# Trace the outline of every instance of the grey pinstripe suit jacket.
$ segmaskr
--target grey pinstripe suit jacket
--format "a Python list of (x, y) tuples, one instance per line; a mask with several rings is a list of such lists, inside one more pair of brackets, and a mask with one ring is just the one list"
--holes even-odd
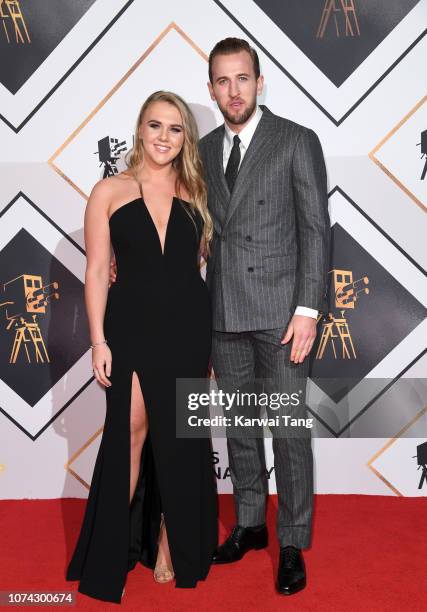
[(224, 125), (220, 126), (201, 139), (200, 149), (208, 187), (208, 206), (214, 222), (214, 236), (208, 261), (206, 280), (211, 293), (213, 308), (213, 326), (214, 330), (234, 332), (269, 329), (286, 326), (297, 305), (324, 311), (328, 267), (330, 226), (328, 211), (326, 171), (321, 147), (318, 137), (312, 130), (275, 115), (262, 105), (263, 114), (241, 164), (231, 197), (224, 177), (223, 152)]

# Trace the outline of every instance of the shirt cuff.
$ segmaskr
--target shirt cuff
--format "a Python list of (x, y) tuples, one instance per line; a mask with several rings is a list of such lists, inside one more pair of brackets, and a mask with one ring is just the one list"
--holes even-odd
[(297, 306), (294, 314), (299, 315), (311, 317), (315, 319), (317, 319), (318, 313), (318, 311), (314, 309), (306, 307), (301, 306)]

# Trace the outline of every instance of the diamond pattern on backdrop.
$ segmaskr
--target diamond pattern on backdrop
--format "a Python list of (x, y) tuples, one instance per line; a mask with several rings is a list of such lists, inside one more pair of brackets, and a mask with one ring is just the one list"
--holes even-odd
[(420, 0), (407, 0), (403, 3), (399, 0), (389, 0), (385, 11), (379, 12), (377, 3), (366, 0), (290, 0), (284, 2), (272, 2), (268, 0), (253, 0), (270, 18), (338, 88), (353, 73), (415, 6)]
[(424, 210), (427, 210), (427, 95), (416, 104), (380, 142), (371, 152), (369, 156), (410, 198)]
[[(420, 302), (396, 280), (393, 275), (376, 260), (374, 256), (365, 249), (338, 222), (333, 225), (331, 232), (332, 248), (332, 263), (329, 275), (329, 311), (333, 318), (320, 323), (320, 332), (313, 350), (314, 357), (311, 378), (337, 403), (414, 329), (426, 318), (426, 310)], [(331, 381), (335, 377), (343, 381), (343, 385)]]
[(0, 379), (1, 411), (32, 439), (36, 439), (58, 416), (70, 400), (74, 399), (93, 378), (88, 375), (91, 370), (88, 360), (90, 341), (84, 299), (84, 275), (85, 259), (83, 250), (27, 197), (20, 194), (0, 213), (0, 287), (1, 291), (0, 358)]
[(420, 427), (427, 431), (427, 407), (425, 407), (404, 427), (392, 438), (368, 461), (367, 465), (378, 478), (398, 496), (425, 496), (427, 488), (427, 439), (412, 437), (412, 431), (415, 426)]
[[(376, 402), (387, 389), (388, 384), (422, 356), (425, 346), (423, 339), (427, 331), (427, 311), (424, 304), (427, 293), (427, 279), (424, 270), (413, 260), (337, 186), (329, 196), (332, 231), (332, 265), (329, 275), (329, 316), (318, 324), (319, 334), (311, 355), (311, 371), (307, 402), (313, 415), (335, 436), (348, 435), (352, 424), (369, 410), (373, 410)], [(367, 386), (362, 380), (366, 377), (378, 380), (378, 385)], [(387, 427), (392, 426), (394, 415), (390, 415)]]
[(249, 38), (256, 47), (336, 125), (340, 125), (412, 50), (427, 34), (425, 27), (425, 7), (422, 0), (371, 2), (367, 0), (289, 0), (285, 2), (274, 2), (266, 0), (248, 0), (242, 10), (242, 0), (213, 0), (241, 30), (244, 37)]
[(0, 83), (14, 95), (60, 43), (96, 0), (75, 0), (71, 3), (54, 5), (50, 0), (38, 0), (34, 3), (30, 0), (18, 0), (13, 8), (10, 3), (4, 2), (0, 11)]
[[(108, 93), (77, 129), (70, 135), (49, 160), (52, 167), (86, 199), (92, 187), (99, 179), (109, 174), (115, 174), (124, 168), (123, 157), (132, 146), (136, 118), (143, 102), (153, 91), (166, 88), (181, 95), (186, 99), (190, 90), (195, 99), (203, 99), (206, 95), (206, 56), (185, 33), (173, 22), (155, 39), (148, 49), (144, 50), (139, 58), (129, 69), (120, 81), (114, 85)], [(190, 105), (198, 121), (202, 134), (216, 127), (216, 117), (210, 110), (199, 105), (192, 105), (190, 100)], [(162, 70), (158, 70), (158, 64), (164, 66)]]
[(74, 0), (70, 2), (54, 2), (50, 0), (15, 0), (0, 3), (0, 118), (13, 132), (18, 133), (43, 106), (71, 73), (75, 71), (93, 49), (133, 3), (135, 0)]

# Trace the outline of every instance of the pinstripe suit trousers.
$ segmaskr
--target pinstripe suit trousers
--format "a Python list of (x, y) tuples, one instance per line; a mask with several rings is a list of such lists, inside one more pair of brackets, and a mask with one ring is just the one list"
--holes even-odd
[[(279, 344), (285, 329), (281, 327), (269, 330), (241, 332), (213, 331), (212, 363), (219, 385), (222, 379), (228, 379), (232, 376), (233, 384), (242, 389), (250, 380), (269, 379), (271, 391), (294, 387), (302, 381), (306, 383), (308, 364), (307, 358), (301, 365), (290, 362), (290, 343), (283, 345)], [(293, 545), (299, 548), (306, 548), (310, 545), (313, 502), (313, 460), (310, 437), (276, 437), (273, 432), (274, 467), (278, 497), (277, 533), (280, 546)], [(266, 501), (268, 490), (263, 438), (232, 437), (229, 433), (227, 440), (230, 470), (234, 494), (237, 523), (245, 527), (260, 525), (265, 522)]]

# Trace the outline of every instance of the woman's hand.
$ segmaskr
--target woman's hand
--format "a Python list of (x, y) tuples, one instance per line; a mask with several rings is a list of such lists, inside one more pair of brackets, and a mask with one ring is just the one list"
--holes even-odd
[(117, 266), (115, 256), (113, 256), (110, 262), (109, 277), (109, 288), (115, 281), (116, 283), (117, 271)]
[(207, 261), (208, 256), (206, 244), (204, 239), (202, 237), (202, 241), (201, 239), (199, 249), (199, 254), (203, 259), (206, 263)]
[(111, 349), (104, 343), (92, 348), (92, 362), (94, 375), (97, 381), (106, 387), (110, 387), (113, 384), (106, 378), (111, 376), (112, 360)]

